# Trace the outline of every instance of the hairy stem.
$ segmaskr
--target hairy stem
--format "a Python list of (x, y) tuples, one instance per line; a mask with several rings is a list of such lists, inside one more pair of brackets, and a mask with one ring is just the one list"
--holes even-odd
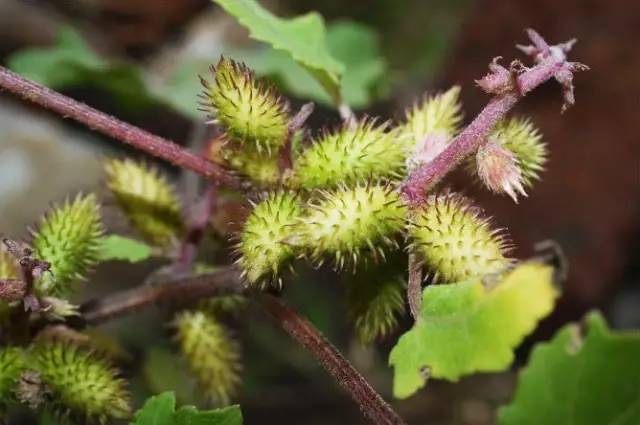
[(214, 273), (178, 279), (168, 282), (148, 284), (129, 289), (87, 302), (80, 307), (81, 319), (77, 326), (97, 325), (111, 319), (135, 312), (143, 308), (166, 302), (179, 302), (193, 301), (204, 298), (242, 292), (243, 288), (240, 282), (240, 272), (233, 268), (226, 268)]
[(371, 386), (366, 380), (310, 322), (302, 317), (294, 310), (275, 297), (267, 295), (261, 298), (261, 306), (269, 316), (273, 318), (293, 339), (305, 348), (316, 358), (339, 385), (343, 387), (358, 404), (363, 412), (374, 424), (385, 425), (399, 425), (404, 423), (397, 413), (382, 398)]
[[(261, 308), (286, 332), (297, 342), (311, 353), (327, 371), (351, 396), (359, 405), (364, 414), (377, 425), (404, 424), (402, 420), (365, 379), (311, 323), (282, 301), (270, 296), (258, 294), (256, 299)], [(166, 302), (184, 302), (234, 293), (246, 292), (241, 280), (239, 271), (233, 267), (227, 267), (215, 273), (178, 279), (173, 281), (157, 284), (143, 285), (82, 304), (80, 319), (72, 319), (68, 324), (74, 327), (80, 327), (97, 325), (118, 317), (135, 312), (143, 308)]]
[(415, 321), (418, 319), (420, 312), (422, 300), (422, 264), (418, 256), (415, 252), (411, 251), (408, 256), (408, 268), (409, 272), (407, 290), (407, 296), (411, 314)]
[(537, 64), (532, 68), (520, 73), (525, 68), (517, 61), (513, 61), (510, 71), (498, 65), (496, 57), (490, 66), (491, 73), (478, 82), (479, 86), (487, 92), (495, 95), (477, 116), (436, 158), (413, 171), (407, 179), (402, 189), (404, 196), (412, 206), (421, 205), (426, 199), (426, 193), (438, 183), (442, 178), (456, 167), (468, 156), (473, 153), (485, 142), (492, 129), (521, 98), (541, 84), (554, 77), (563, 85), (565, 93), (565, 103), (563, 110), (573, 102), (573, 87), (571, 83), (573, 72), (588, 69), (582, 64), (567, 62), (566, 55), (574, 41), (550, 47), (534, 30), (528, 30), (529, 36), (534, 45), (520, 48), (533, 56)]
[(0, 66), (0, 87), (14, 95), (53, 111), (62, 116), (71, 118), (105, 135), (131, 145), (151, 155), (169, 162), (177, 166), (189, 169), (207, 178), (227, 186), (235, 188), (242, 188), (243, 182), (233, 174), (219, 166), (184, 149), (178, 145), (166, 139), (152, 134), (59, 93), (22, 77)]

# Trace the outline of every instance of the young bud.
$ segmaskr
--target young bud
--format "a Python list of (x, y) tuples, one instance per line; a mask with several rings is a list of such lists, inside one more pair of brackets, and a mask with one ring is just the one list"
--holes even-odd
[(224, 127), (230, 137), (246, 146), (256, 147), (258, 151), (269, 151), (280, 146), (284, 143), (288, 130), (288, 106), (278, 96), (274, 88), (256, 79), (253, 73), (244, 65), (222, 57), (217, 65), (211, 68), (215, 79), (211, 82), (202, 79), (205, 90), (201, 96), (203, 109), (209, 112), (213, 119)]
[(399, 138), (398, 131), (387, 131), (388, 123), (376, 125), (374, 120), (366, 119), (354, 125), (344, 125), (336, 131), (325, 133), (309, 148), (302, 153), (295, 161), (294, 171), (295, 175), (295, 183), (304, 188), (309, 189), (327, 187), (335, 187), (341, 184), (349, 185), (370, 180), (399, 178), (402, 174), (405, 158), (404, 147)]
[(539, 179), (539, 173), (542, 171), (547, 160), (547, 151), (546, 146), (542, 141), (542, 136), (529, 120), (520, 118), (514, 118), (502, 121), (498, 124), (492, 133), (489, 140), (498, 145), (503, 147), (513, 154), (521, 171), (522, 181), (523, 186), (527, 187), (531, 187), (534, 180)]
[(267, 284), (273, 281), (281, 282), (278, 277), (278, 272), (284, 263), (293, 257), (294, 253), (293, 247), (288, 241), (300, 215), (300, 209), (297, 198), (294, 194), (286, 192), (272, 193), (266, 199), (255, 206), (249, 215), (244, 225), (236, 248), (240, 256), (237, 262), (240, 266), (248, 282), (252, 284)]
[(54, 410), (62, 413), (67, 412), (72, 416), (88, 422), (95, 421), (103, 423), (110, 419), (123, 419), (130, 416), (130, 398), (128, 393), (125, 389), (125, 382), (116, 376), (116, 371), (103, 359), (68, 342), (51, 341), (37, 343), (32, 349), (29, 359), (29, 366), (40, 374), (42, 380), (52, 393), (52, 402)]
[(312, 260), (321, 264), (325, 255), (333, 256), (337, 267), (342, 268), (346, 262), (356, 264), (362, 251), (368, 251), (376, 259), (385, 257), (384, 246), (397, 246), (395, 238), (404, 226), (406, 210), (396, 190), (389, 186), (374, 184), (367, 184), (349, 188), (342, 186), (330, 192), (320, 191), (320, 198), (308, 204), (306, 214), (299, 220), (301, 224), (297, 227), (299, 243), (306, 248)]
[(155, 168), (127, 159), (122, 160), (111, 159), (105, 162), (105, 169), (108, 187), (115, 197), (119, 205), (133, 226), (147, 242), (165, 248), (178, 238), (183, 230), (184, 225), (180, 210), (181, 206), (172, 186)]
[(481, 211), (475, 207), (464, 197), (454, 194), (432, 195), (409, 224), (409, 232), (413, 239), (416, 251), (422, 254), (425, 263), (438, 282), (451, 283), (502, 271), (512, 262), (505, 256), (509, 249), (505, 236), (501, 230), (492, 230), (489, 225), (489, 220), (481, 217)]
[(429, 97), (425, 97), (421, 103), (417, 103), (406, 112), (406, 123), (400, 128), (409, 151), (408, 157), (410, 162), (407, 167), (412, 168), (431, 161), (444, 149), (454, 136), (462, 119), (461, 105), (459, 101), (460, 88), (455, 86), (445, 92)]
[(25, 368), (25, 363), (23, 357), (22, 349), (15, 347), (4, 347), (0, 349), (0, 414), (1, 416), (8, 405), (15, 401), (15, 396), (14, 392), (19, 381), (20, 376)]
[(180, 346), (181, 351), (205, 392), (206, 396), (216, 404), (227, 405), (232, 397), (236, 393), (241, 382), (240, 375), (241, 370), (240, 357), (240, 349), (238, 343), (230, 337), (224, 327), (212, 316), (200, 311), (184, 311), (177, 315), (174, 322), (177, 333), (176, 337)]
[(517, 195), (527, 196), (522, 185), (522, 174), (514, 154), (502, 146), (489, 141), (479, 148), (476, 154), (476, 162), (478, 175), (487, 188), (496, 193), (506, 193), (517, 203)]
[(104, 231), (96, 195), (90, 194), (85, 196), (79, 195), (72, 201), (67, 201), (61, 206), (55, 206), (41, 219), (37, 231), (32, 230), (34, 257), (50, 263), (50, 272), (44, 272), (36, 282), (37, 292), (54, 296), (63, 296), (68, 294), (73, 284), (84, 279), (87, 272), (97, 263), (100, 246), (100, 240)]

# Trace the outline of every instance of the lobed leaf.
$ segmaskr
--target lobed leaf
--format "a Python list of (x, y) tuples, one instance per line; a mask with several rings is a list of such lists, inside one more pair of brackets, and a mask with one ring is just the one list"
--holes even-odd
[(455, 381), (461, 377), (472, 373), (501, 371), (509, 366), (513, 360), (513, 351), (527, 334), (533, 330), (539, 320), (551, 312), (558, 292), (554, 286), (552, 266), (529, 261), (518, 266), (501, 281), (493, 285), (486, 285), (480, 278), (460, 283), (428, 286), (423, 292), (422, 309), (414, 327), (403, 335), (391, 352), (389, 361), (394, 368), (394, 395), (399, 398), (407, 398), (424, 385), (427, 376)]

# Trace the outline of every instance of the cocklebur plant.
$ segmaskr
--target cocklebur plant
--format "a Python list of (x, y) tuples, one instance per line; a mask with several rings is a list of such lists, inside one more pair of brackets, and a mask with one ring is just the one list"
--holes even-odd
[[(427, 377), (455, 380), (472, 373), (504, 370), (512, 363), (516, 347), (552, 309), (559, 292), (554, 267), (542, 256), (527, 260), (512, 258), (508, 235), (470, 198), (447, 188), (443, 178), (458, 165), (473, 163), (473, 172), (491, 191), (517, 198), (540, 177), (547, 155), (539, 133), (528, 120), (509, 118), (506, 113), (526, 94), (552, 77), (563, 84), (565, 103), (573, 104), (572, 74), (585, 66), (566, 60), (570, 44), (549, 46), (535, 31), (528, 32), (533, 45), (521, 48), (536, 61), (530, 70), (515, 61), (508, 69), (492, 61), (489, 74), (478, 81), (478, 86), (493, 97), (485, 109), (463, 129), (459, 87), (423, 97), (398, 122), (352, 114), (342, 101), (339, 83), (343, 68), (325, 49), (324, 32), (311, 32), (306, 42), (319, 48), (307, 49), (294, 33), (305, 25), (323, 28), (314, 14), (295, 22), (274, 17), (252, 0), (215, 0), (252, 30), (252, 36), (287, 52), (314, 75), (339, 107), (344, 123), (325, 129), (307, 129), (308, 106), (295, 113), (273, 86), (258, 77), (245, 65), (224, 57), (204, 76), (200, 104), (217, 135), (204, 154), (198, 155), (0, 69), (0, 86), (84, 123), (155, 156), (205, 176), (207, 185), (198, 205), (183, 205), (171, 182), (154, 166), (128, 159), (110, 159), (105, 162), (105, 186), (141, 241), (104, 231), (97, 196), (88, 194), (49, 211), (32, 235), (31, 248), (19, 249), (9, 239), (9, 254), (20, 264), (16, 274), (5, 266), (4, 287), (21, 281), (28, 312), (21, 303), (10, 305), (28, 332), (11, 332), (7, 342), (19, 347), (18, 356), (0, 356), (3, 403), (21, 401), (33, 408), (51, 410), (76, 420), (103, 421), (129, 417), (130, 405), (125, 383), (109, 362), (74, 339), (62, 341), (23, 337), (54, 324), (77, 328), (94, 325), (137, 308), (169, 301), (166, 317), (174, 338), (174, 349), (182, 355), (207, 399), (214, 404), (228, 404), (241, 390), (241, 350), (234, 325), (245, 317), (242, 310), (257, 304), (294, 339), (313, 354), (375, 424), (400, 424), (404, 422), (346, 359), (303, 317), (283, 301), (293, 270), (305, 263), (315, 267), (330, 264), (344, 282), (348, 315), (362, 344), (395, 336), (409, 305), (415, 323), (399, 339), (390, 356), (396, 398), (407, 398), (424, 385)], [(154, 255), (169, 264), (149, 276), (147, 284), (74, 308), (46, 297), (67, 298), (97, 262), (111, 260), (142, 261)], [(199, 256), (204, 234), (211, 235), (210, 222), (227, 207), (245, 208), (236, 234), (214, 234), (219, 243), (217, 261)], [(166, 418), (194, 414), (194, 409), (174, 411), (172, 401), (161, 396), (151, 399), (134, 420), (142, 425), (158, 408)], [(50, 305), (59, 313), (46, 315)]]

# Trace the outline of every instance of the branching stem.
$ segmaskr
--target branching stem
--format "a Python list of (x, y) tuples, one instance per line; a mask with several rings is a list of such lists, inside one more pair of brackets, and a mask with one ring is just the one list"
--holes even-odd
[[(271, 296), (260, 295), (256, 299), (261, 308), (286, 332), (297, 342), (310, 352), (336, 381), (341, 386), (345, 389), (358, 404), (363, 413), (377, 425), (400, 425), (405, 423), (398, 415), (371, 386), (367, 381), (311, 323), (282, 301)], [(75, 327), (94, 326), (153, 305), (169, 302), (184, 302), (245, 291), (240, 278), (240, 272), (231, 266), (214, 273), (151, 285), (144, 285), (113, 294), (84, 304), (80, 307), (81, 314), (80, 319), (72, 321), (71, 325)]]
[(177, 279), (168, 282), (147, 284), (112, 294), (108, 296), (90, 301), (81, 306), (81, 319), (76, 326), (91, 326), (100, 324), (111, 319), (123, 316), (153, 305), (170, 302), (186, 302), (211, 297), (242, 292), (243, 288), (240, 282), (240, 274), (236, 269), (226, 268), (214, 273)]
[(554, 77), (563, 85), (565, 102), (563, 110), (573, 103), (573, 94), (572, 77), (574, 72), (589, 69), (584, 65), (567, 61), (566, 56), (575, 41), (549, 46), (534, 30), (527, 30), (533, 46), (523, 46), (519, 48), (532, 56), (537, 63), (532, 69), (525, 69), (520, 62), (514, 61), (508, 70), (497, 63), (498, 57), (490, 65), (490, 73), (476, 83), (487, 92), (495, 95), (480, 113), (476, 117), (436, 158), (413, 171), (407, 179), (402, 189), (403, 194), (409, 203), (414, 206), (422, 204), (426, 199), (426, 194), (446, 175), (483, 144), (494, 127), (517, 102), (521, 98), (541, 84)]
[[(405, 423), (398, 415), (371, 386), (366, 380), (311, 323), (282, 301), (270, 296), (258, 295), (255, 299), (263, 310), (286, 332), (297, 342), (312, 354), (335, 380), (341, 386), (345, 389), (358, 404), (363, 412), (375, 425), (400, 425)], [(81, 317), (68, 324), (76, 327), (93, 326), (156, 304), (171, 302), (184, 302), (233, 293), (246, 292), (242, 283), (239, 271), (232, 267), (227, 267), (215, 273), (193, 277), (189, 277), (158, 284), (144, 285), (113, 294), (103, 298), (88, 302), (81, 306)]]

